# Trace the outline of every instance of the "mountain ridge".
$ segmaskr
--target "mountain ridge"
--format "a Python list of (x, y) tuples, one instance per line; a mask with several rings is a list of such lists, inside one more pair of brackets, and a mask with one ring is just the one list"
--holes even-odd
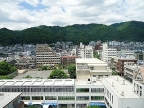
[(64, 27), (54, 26), (50, 26), (42, 25), (35, 27), (28, 28), (18, 31), (20, 30), (10, 30), (6, 28), (1, 28), (0, 31), (0, 44), (3, 45), (10, 45), (18, 43), (23, 44), (23, 43), (27, 44), (34, 43), (32, 44), (41, 43), (49, 43), (47, 44), (53, 43), (59, 41), (71, 41), (75, 44), (77, 44), (80, 42), (87, 43), (90, 41), (98, 41), (96, 40), (107, 41), (115, 40), (118, 41), (144, 41), (144, 22), (138, 21), (126, 21), (128, 22), (117, 23), (109, 25), (99, 24), (93, 24), (95, 23), (87, 24), (79, 24), (69, 25)]

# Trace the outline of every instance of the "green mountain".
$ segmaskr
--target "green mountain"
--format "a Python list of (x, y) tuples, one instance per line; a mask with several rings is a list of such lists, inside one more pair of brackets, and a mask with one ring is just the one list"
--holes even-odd
[(117, 23), (107, 26), (108, 25), (98, 24), (77, 24), (69, 26), (62, 27), (56, 26), (47, 26), (43, 25), (36, 27), (29, 28), (19, 31), (7, 30), (9, 29), (4, 28), (0, 29), (0, 44), (3, 45), (10, 45), (18, 43), (22, 44), (25, 43), (27, 44), (32, 43), (36, 44), (37, 43), (53, 43), (59, 41), (71, 41), (75, 44), (78, 44), (79, 42), (88, 43), (88, 42), (93, 40), (94, 41), (100, 40), (103, 41), (109, 41), (113, 40), (122, 41), (144, 41), (144, 22), (134, 21), (129, 21), (127, 22)]

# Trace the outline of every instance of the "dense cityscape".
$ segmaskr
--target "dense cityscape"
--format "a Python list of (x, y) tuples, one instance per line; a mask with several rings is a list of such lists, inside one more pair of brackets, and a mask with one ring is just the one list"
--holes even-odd
[(0, 108), (144, 108), (144, 13), (144, 0), (0, 0)]
[(123, 106), (131, 108), (143, 108), (143, 83), (144, 61), (144, 42), (125, 42), (111, 41), (102, 43), (99, 39), (99, 41), (90, 41), (88, 45), (81, 43), (79, 45), (75, 45), (71, 42), (58, 42), (51, 44), (22, 44), (24, 45), (19, 44), (8, 46), (1, 46), (0, 49), (1, 62), (0, 63), (0, 89), (2, 102), (1, 107), (10, 108), (76, 108), (84, 108), (88, 107), (101, 108), (124, 108)]

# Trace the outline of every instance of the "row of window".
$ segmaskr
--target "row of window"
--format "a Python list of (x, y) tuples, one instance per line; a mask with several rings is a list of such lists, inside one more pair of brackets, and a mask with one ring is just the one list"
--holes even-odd
[[(44, 86), (38, 87), (28, 87), (30, 86), (24, 87), (12, 87), (8, 86), (6, 87), (0, 88), (0, 92), (74, 92), (74, 87), (42, 87)], [(90, 89), (88, 88), (76, 88), (76, 92), (79, 93), (89, 93), (90, 91)], [(91, 93), (104, 92), (104, 88), (91, 88)]]
[[(86, 92), (90, 92), (89, 88), (77, 88), (76, 91), (78, 93)], [(100, 92), (104, 92), (104, 88), (91, 88), (91, 92), (93, 93)]]
[(26, 86), (28, 87), (6, 87), (0, 88), (0, 92), (74, 92), (74, 87), (69, 87), (71, 86), (67, 87), (42, 87), (44, 86), (36, 87), (32, 87)]
[[(90, 100), (88, 99), (95, 100), (104, 100), (104, 96), (89, 96), (91, 97), (87, 96), (76, 96), (76, 100)], [(75, 100), (75, 96), (58, 96), (58, 100)], [(55, 96), (46, 96), (45, 95), (45, 100), (57, 100), (57, 97)], [(32, 100), (43, 100), (44, 98), (43, 96), (32, 96)], [(30, 96), (22, 96), (21, 99), (24, 100), (30, 100)]]

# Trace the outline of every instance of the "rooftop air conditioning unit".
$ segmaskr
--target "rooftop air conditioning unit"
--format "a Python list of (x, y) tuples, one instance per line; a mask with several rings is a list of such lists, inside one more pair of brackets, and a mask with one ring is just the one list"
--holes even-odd
[(93, 83), (96, 82), (96, 77), (92, 77), (92, 81)]

